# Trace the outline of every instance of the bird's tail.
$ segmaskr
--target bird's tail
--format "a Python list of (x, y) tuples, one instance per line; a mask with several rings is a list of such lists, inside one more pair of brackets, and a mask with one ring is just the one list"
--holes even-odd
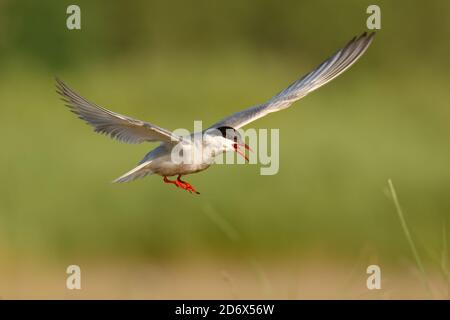
[(113, 181), (113, 183), (117, 183), (128, 182), (136, 179), (145, 177), (145, 176), (153, 174), (153, 171), (148, 167), (152, 160), (150, 160), (142, 163), (128, 172)]

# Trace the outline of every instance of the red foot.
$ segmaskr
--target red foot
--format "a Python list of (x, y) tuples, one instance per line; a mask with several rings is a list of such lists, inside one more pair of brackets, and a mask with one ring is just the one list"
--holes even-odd
[(178, 187), (188, 191), (191, 193), (193, 192), (197, 194), (201, 194), (198, 192), (197, 192), (193, 186), (187, 182), (181, 180), (181, 176), (180, 174), (177, 178), (177, 180), (169, 180), (165, 175), (163, 179), (165, 183), (168, 183), (176, 185)]

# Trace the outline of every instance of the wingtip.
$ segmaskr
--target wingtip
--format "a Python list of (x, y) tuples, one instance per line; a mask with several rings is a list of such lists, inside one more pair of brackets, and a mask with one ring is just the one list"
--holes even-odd
[(360, 41), (368, 38), (367, 33), (367, 31), (364, 31), (357, 39), (356, 41)]
[(375, 31), (367, 32), (369, 31), (364, 31), (360, 36), (356, 37), (353, 38), (354, 41), (357, 41), (363, 39), (371, 39), (375, 36), (377, 32)]
[(367, 40), (367, 45), (370, 45), (374, 38), (376, 34), (376, 31), (371, 32), (366, 38)]
[(367, 47), (369, 45), (373, 40), (376, 34), (376, 31), (369, 32), (365, 31), (361, 34), (362, 35), (353, 38), (346, 47), (348, 47), (351, 45), (358, 43), (365, 42)]
[(57, 89), (58, 94), (61, 94), (64, 90), (65, 85), (63, 81), (61, 80), (56, 76), (54, 77), (55, 85), (55, 86)]
[(367, 32), (367, 31), (363, 33), (364, 37), (368, 39), (372, 39), (377, 33), (376, 31)]
[(371, 41), (375, 35), (377, 31), (373, 31), (369, 33), (368, 31), (364, 31), (363, 33), (358, 36), (354, 36), (347, 44), (345, 47), (348, 47), (358, 42), (363, 41)]
[(129, 182), (125, 179), (124, 179), (125, 177), (123, 176), (121, 176), (115, 179), (110, 182), (111, 184), (124, 183)]
[(57, 84), (61, 85), (63, 83), (58, 76), (54, 76), (54, 80), (56, 83)]
[(60, 89), (61, 92), (65, 92), (63, 91), (67, 90), (68, 86), (66, 85), (64, 81), (63, 81), (58, 77), (56, 76), (54, 77), (55, 81), (55, 86), (59, 89)]

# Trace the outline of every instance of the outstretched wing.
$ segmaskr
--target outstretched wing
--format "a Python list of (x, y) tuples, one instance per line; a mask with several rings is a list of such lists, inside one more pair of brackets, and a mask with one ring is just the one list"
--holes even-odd
[(345, 47), (341, 49), (321, 64), (314, 70), (295, 82), (279, 93), (266, 103), (252, 107), (236, 113), (212, 125), (211, 128), (215, 128), (223, 126), (229, 126), (237, 129), (270, 113), (279, 111), (288, 107), (293, 103), (298, 100), (329, 82), (341, 74), (357, 61), (363, 54), (372, 42), (375, 33), (368, 34), (364, 32), (360, 37), (352, 39)]
[(176, 144), (181, 140), (181, 137), (175, 135), (169, 131), (152, 124), (116, 113), (94, 104), (85, 99), (75, 92), (59, 79), (56, 80), (57, 93), (61, 95), (62, 99), (73, 113), (77, 114), (79, 118), (85, 121), (93, 127), (95, 132), (107, 135), (120, 141), (128, 143), (140, 143), (146, 141), (152, 142), (157, 141), (166, 142)]

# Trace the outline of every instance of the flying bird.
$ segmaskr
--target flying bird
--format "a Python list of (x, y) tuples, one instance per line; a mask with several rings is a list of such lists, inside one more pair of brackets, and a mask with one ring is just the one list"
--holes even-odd
[[(289, 107), (296, 101), (329, 82), (341, 74), (357, 61), (364, 53), (372, 42), (375, 34), (364, 33), (360, 36), (354, 38), (343, 47), (312, 71), (293, 83), (266, 102), (233, 114), (217, 122), (201, 133), (201, 139), (193, 139), (196, 133), (186, 136), (176, 135), (170, 131), (150, 123), (116, 113), (90, 102), (75, 92), (60, 80), (56, 79), (57, 92), (70, 110), (93, 127), (95, 131), (126, 143), (160, 142), (159, 146), (149, 152), (139, 163), (136, 167), (118, 178), (112, 182), (126, 182), (154, 174), (162, 176), (165, 183), (172, 184), (191, 193), (199, 193), (192, 185), (180, 178), (185, 175), (203, 171), (212, 165), (216, 156), (229, 151), (234, 151), (248, 160), (244, 150), (251, 150), (236, 130), (270, 113), (279, 111)], [(194, 157), (189, 161), (173, 161), (174, 148), (178, 148), (176, 154), (192, 154), (199, 151), (202, 157)], [(173, 181), (167, 178), (177, 176)]]

